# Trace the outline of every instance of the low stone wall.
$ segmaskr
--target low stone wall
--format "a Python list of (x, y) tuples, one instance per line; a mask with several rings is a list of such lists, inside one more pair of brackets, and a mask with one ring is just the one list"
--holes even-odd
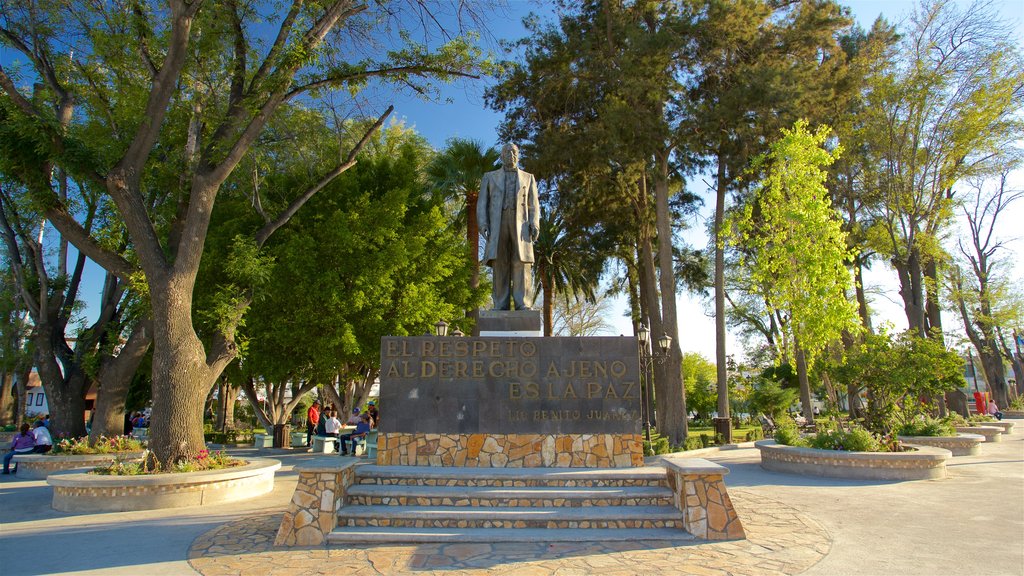
[(561, 435), (529, 434), (432, 434), (380, 433), (378, 440), (377, 465), (441, 466), (515, 468), (552, 467), (574, 467), (623, 468), (644, 466), (642, 436), (638, 434), (583, 434)]
[(913, 451), (892, 453), (882, 452), (854, 452), (827, 450), (779, 445), (773, 440), (764, 440), (754, 443), (760, 452), (762, 468), (772, 471), (805, 475), (858, 479), (885, 480), (915, 480), (945, 478), (946, 474), (946, 460), (953, 456), (947, 449), (922, 446)]
[(946, 449), (950, 451), (954, 457), (959, 456), (974, 455), (978, 453), (980, 444), (984, 441), (984, 437), (977, 434), (959, 434), (956, 436), (899, 436), (899, 439), (904, 443), (916, 446), (928, 446)]
[(243, 500), (273, 491), (274, 474), (282, 465), (277, 459), (253, 458), (246, 465), (220, 470), (135, 476), (105, 476), (75, 472), (62, 472), (51, 474), (46, 480), (54, 489), (52, 508), (68, 512), (114, 512), (184, 507)]
[(674, 494), (675, 505), (683, 513), (684, 529), (699, 539), (718, 540), (741, 539), (745, 538), (745, 532), (729, 497), (723, 478), (729, 472), (727, 468), (704, 459), (667, 457), (662, 460), (666, 468), (668, 484)]
[(987, 422), (978, 424), (982, 426), (992, 427), (996, 427), (1001, 429), (1003, 435), (1007, 435), (1012, 434), (1012, 432), (1016, 423), (1005, 420), (1001, 421)]
[(1024, 419), (1024, 411), (1018, 410), (1003, 410), (1004, 418)]
[(333, 456), (318, 458), (312, 461), (296, 465), (294, 470), (299, 473), (299, 480), (288, 509), (285, 513), (275, 539), (275, 546), (313, 546), (325, 544), (327, 537), (337, 525), (339, 510), (345, 504), (347, 488), (354, 483), (356, 461)]
[(985, 442), (1000, 442), (1003, 430), (1001, 427), (991, 426), (987, 423), (984, 425), (968, 426), (955, 428), (958, 433), (966, 433), (982, 435)]
[(109, 464), (117, 458), (127, 461), (138, 461), (144, 453), (143, 451), (130, 452), (97, 454), (66, 455), (62, 454), (35, 454), (15, 455), (11, 461), (17, 464), (17, 478), (22, 479), (46, 479), (51, 473), (80, 469), (89, 469)]

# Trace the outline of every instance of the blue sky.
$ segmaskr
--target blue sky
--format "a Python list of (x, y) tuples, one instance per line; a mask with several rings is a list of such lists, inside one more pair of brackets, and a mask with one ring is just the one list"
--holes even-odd
[[(458, 82), (442, 89), (442, 98), (451, 102), (430, 103), (405, 95), (385, 101), (371, 102), (372, 110), (381, 111), (393, 102), (396, 108), (393, 118), (415, 128), (435, 147), (441, 148), (447, 139), (458, 136), (476, 139), (487, 145), (499, 145), (496, 131), (502, 117), (485, 107), (483, 93), (491, 81), (483, 79)], [(679, 296), (680, 344), (684, 350), (698, 351), (710, 358), (714, 358), (714, 333), (713, 320), (706, 312), (707, 305), (699, 298), (684, 294)], [(890, 320), (899, 328), (907, 326), (899, 304), (894, 272), (879, 262), (868, 276), (868, 286), (878, 293), (874, 298), (873, 306), (879, 320)], [(549, 5), (533, 0), (509, 0), (507, 13), (489, 19), (488, 23), (495, 38), (517, 39), (526, 34), (520, 20), (531, 11), (550, 15)], [(892, 22), (899, 22), (917, 3), (911, 0), (854, 0), (846, 3), (861, 26), (868, 28), (880, 14)], [(994, 4), (1004, 16), (1016, 22), (1016, 41), (1024, 45), (1024, 0), (992, 0)], [(82, 295), (89, 300), (98, 299), (103, 274), (97, 266), (91, 264)], [(630, 334), (632, 328), (622, 314), (625, 309), (624, 301), (615, 301), (609, 319), (613, 325), (612, 334)], [(691, 230), (683, 236), (691, 245), (702, 247), (707, 243), (702, 219), (691, 222)], [(713, 205), (713, 198), (706, 191), (694, 189), (706, 199), (704, 218)], [(0, 48), (0, 63), (8, 64), (15, 54), (5, 48)], [(1024, 222), (1024, 208), (1019, 202), (1014, 216), (1006, 221)], [(945, 313), (945, 324), (951, 328), (960, 321), (953, 314)], [(729, 350), (741, 356), (741, 349), (735, 341), (730, 341)], [(969, 2), (955, 0), (958, 5), (967, 6)], [(1007, 235), (1020, 237), (1019, 233), (1007, 231)]]

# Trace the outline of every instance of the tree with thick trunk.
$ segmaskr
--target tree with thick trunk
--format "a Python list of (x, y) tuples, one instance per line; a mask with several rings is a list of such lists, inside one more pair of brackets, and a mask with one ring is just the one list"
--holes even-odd
[[(37, 11), (15, 9), (0, 11), (0, 35), (31, 61), (34, 71), (57, 96), (68, 95), (82, 103), (93, 129), (90, 141), (104, 141), (106, 152), (91, 151), (75, 129), (63, 130), (47, 125), (45, 112), (22, 93), (13, 77), (0, 67), (0, 85), (6, 97), (2, 121), (35, 123), (31, 137), (48, 142), (49, 150), (28, 143), (20, 145), (83, 178), (90, 190), (101, 190), (112, 199), (138, 261), (137, 268), (119, 258), (74, 221), (49, 219), (83, 253), (121, 278), (140, 269), (149, 295), (153, 328), (153, 408), (150, 446), (153, 457), (166, 465), (196, 455), (203, 446), (202, 403), (227, 363), (237, 355), (236, 329), (252, 297), (243, 287), (219, 312), (223, 320), (204, 345), (193, 325), (193, 298), (201, 257), (217, 195), (278, 110), (311, 93), (345, 88), (355, 93), (372, 79), (392, 80), (421, 90), (418, 79), (476, 75), (481, 54), (461, 36), (431, 50), (419, 45), (398, 46), (385, 58), (346, 62), (344, 36), (380, 23), (368, 5), (346, 0), (311, 3), (294, 0), (279, 17), (277, 29), (256, 61), (257, 15), (237, 2), (211, 3), (171, 0), (164, 4), (139, 3), (128, 22), (105, 5), (56, 7), (49, 24), (36, 21)], [(357, 154), (390, 114), (390, 108), (373, 123), (338, 162), (248, 236), (257, 250), (313, 196), (355, 163)], [(63, 35), (78, 33), (89, 48), (63, 58)], [(412, 18), (398, 1), (388, 6), (373, 5), (395, 18)], [(411, 1), (410, 11), (427, 22), (436, 22), (432, 9)], [(143, 93), (143, 103), (120, 98)], [(46, 201), (49, 210), (57, 209), (59, 202)]]

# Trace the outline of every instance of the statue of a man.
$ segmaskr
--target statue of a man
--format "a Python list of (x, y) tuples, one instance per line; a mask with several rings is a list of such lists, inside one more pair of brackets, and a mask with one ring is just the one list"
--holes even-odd
[(509, 143), (504, 146), (502, 152), (502, 169), (485, 173), (482, 179), (477, 208), (477, 217), (480, 230), (485, 242), (484, 262), (493, 270), (493, 287), (492, 294), (494, 310), (508, 310), (513, 302), (515, 310), (530, 309), (533, 299), (532, 265), (534, 261), (534, 245), (539, 233), (540, 209), (536, 182), (534, 176), (518, 168), (519, 150), (515, 144)]

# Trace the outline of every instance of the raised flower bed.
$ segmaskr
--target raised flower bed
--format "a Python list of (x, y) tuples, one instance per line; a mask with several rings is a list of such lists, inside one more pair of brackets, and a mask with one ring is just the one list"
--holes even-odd
[(917, 449), (901, 452), (858, 452), (819, 449), (781, 445), (772, 440), (764, 440), (754, 443), (760, 452), (762, 468), (772, 471), (805, 475), (857, 479), (884, 480), (915, 480), (945, 478), (946, 474), (946, 461), (953, 455), (947, 449), (924, 446), (914, 447)]
[(12, 462), (17, 463), (17, 478), (22, 479), (45, 479), (52, 473), (81, 469), (89, 469), (108, 464), (119, 458), (126, 461), (136, 461), (140, 460), (145, 451), (141, 451), (101, 453), (95, 454), (18, 454), (13, 457)]
[(954, 457), (959, 456), (973, 455), (978, 453), (980, 444), (984, 441), (984, 436), (977, 434), (965, 434), (950, 436), (899, 436), (898, 439), (906, 444), (917, 446), (927, 446), (946, 449), (950, 451)]
[(1003, 428), (995, 426), (990, 426), (988, 422), (983, 425), (959, 426), (955, 428), (958, 433), (962, 433), (977, 434), (981, 435), (985, 438), (984, 442), (997, 442), (1001, 441), (1001, 437), (1003, 430)]
[(1009, 422), (1004, 420), (1002, 421), (998, 421), (984, 422), (974, 423), (977, 425), (986, 426), (997, 427), (1002, 429), (1002, 434), (1007, 435), (1011, 434), (1015, 424), (1014, 422)]
[(138, 475), (102, 475), (73, 471), (55, 473), (47, 477), (47, 483), (54, 487), (52, 503), (54, 509), (67, 512), (114, 512), (185, 507), (237, 501), (265, 494), (273, 490), (275, 472), (282, 466), (278, 460), (262, 458), (247, 459), (245, 465), (215, 470), (175, 473)]

